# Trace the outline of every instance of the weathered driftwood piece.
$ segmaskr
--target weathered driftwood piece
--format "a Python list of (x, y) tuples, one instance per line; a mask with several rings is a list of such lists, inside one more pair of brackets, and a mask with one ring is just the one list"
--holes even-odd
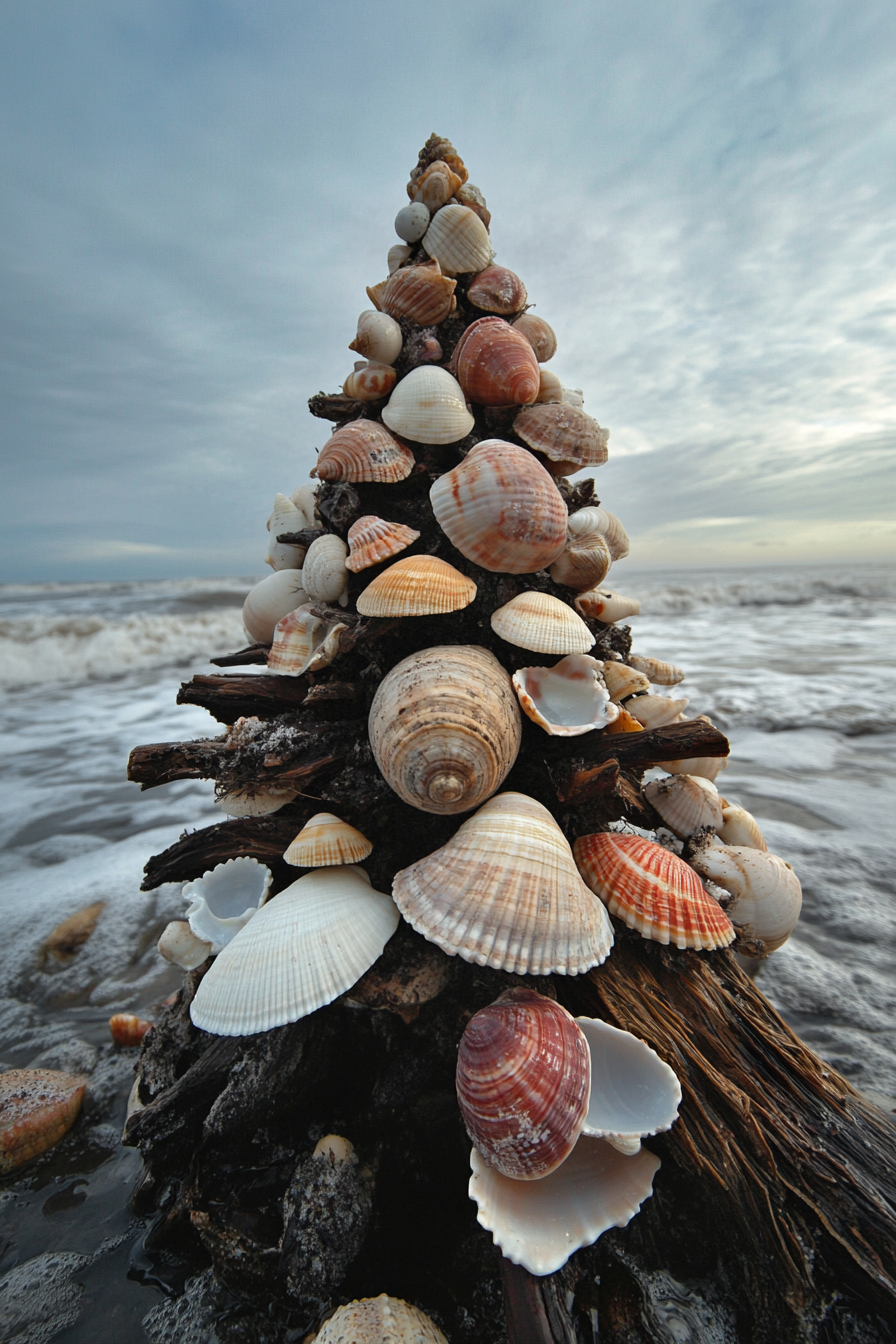
[(375, 401), (368, 401), (351, 398), (342, 394), (328, 394), (321, 391), (309, 399), (308, 405), (311, 415), (338, 423), (364, 416), (374, 417), (386, 403), (386, 399)]
[(221, 667), (266, 664), (270, 646), (263, 644), (254, 644), (231, 655), (220, 655), (209, 660), (213, 665)]

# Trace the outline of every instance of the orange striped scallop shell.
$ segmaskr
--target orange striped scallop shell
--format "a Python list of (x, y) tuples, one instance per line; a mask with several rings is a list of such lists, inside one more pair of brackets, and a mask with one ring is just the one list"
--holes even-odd
[(357, 520), (349, 529), (347, 536), (350, 552), (345, 562), (346, 567), (355, 573), (379, 563), (399, 553), (415, 542), (420, 536), (420, 532), (404, 525), (388, 521), (375, 515), (365, 515)]
[(343, 481), (392, 483), (405, 479), (412, 471), (415, 460), (412, 452), (384, 426), (377, 422), (363, 418), (352, 421), (335, 432), (320, 451), (316, 464), (310, 475), (325, 481)]
[(471, 604), (476, 597), (477, 585), (446, 562), (429, 555), (406, 557), (379, 574), (358, 597), (356, 606), (359, 613), (366, 616), (385, 617), (442, 614), (462, 609)]
[(454, 296), (457, 280), (443, 275), (437, 260), (427, 263), (398, 269), (387, 280), (381, 296), (381, 308), (384, 313), (396, 319), (404, 317), (422, 326), (427, 326), (441, 323), (457, 305)]

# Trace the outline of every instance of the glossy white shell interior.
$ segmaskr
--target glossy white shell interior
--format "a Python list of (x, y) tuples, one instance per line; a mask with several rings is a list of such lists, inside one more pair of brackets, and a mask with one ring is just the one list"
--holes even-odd
[(254, 858), (243, 856), (224, 862), (183, 887), (182, 896), (188, 903), (186, 918), (195, 936), (212, 944), (212, 951), (217, 953), (248, 923), (266, 898), (272, 879), (270, 870)]
[[(616, 1028), (601, 1020), (582, 1017), (576, 1020), (586, 1039), (591, 1055), (591, 1093), (582, 1133), (586, 1135), (605, 1138), (611, 1142), (628, 1139), (634, 1140), (669, 1129), (677, 1117), (682, 1094), (678, 1079), (673, 1070), (645, 1043), (631, 1033)], [(630, 1149), (635, 1145), (622, 1144)]]
[(599, 677), (603, 663), (585, 654), (570, 654), (551, 668), (531, 667), (518, 669), (513, 675), (513, 683), (524, 712), (550, 735), (577, 736), (607, 725), (618, 717), (618, 708), (610, 703), (609, 693)]

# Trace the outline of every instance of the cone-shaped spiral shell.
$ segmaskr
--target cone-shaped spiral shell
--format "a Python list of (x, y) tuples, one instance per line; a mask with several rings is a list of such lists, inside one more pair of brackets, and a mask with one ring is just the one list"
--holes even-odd
[(678, 684), (684, 679), (686, 674), (673, 664), (652, 658), (629, 654), (629, 661), (630, 665), (645, 675), (650, 683), (658, 685), (673, 686)]
[(605, 903), (611, 912), (644, 937), (667, 945), (671, 942), (680, 948), (707, 950), (729, 945), (736, 936), (731, 923), (717, 902), (707, 894), (693, 870), (677, 856), (659, 845), (636, 835), (599, 833), (577, 839), (574, 848), (576, 863), (587, 884)]
[(645, 1043), (631, 1033), (616, 1028), (598, 1019), (581, 1017), (576, 1019), (588, 1045), (591, 1061), (591, 1084), (588, 1109), (584, 1119), (582, 1133), (587, 1136), (607, 1139), (622, 1151), (638, 1152), (641, 1138), (668, 1130), (677, 1117), (682, 1094), (678, 1079), (673, 1070)]
[(405, 318), (421, 326), (440, 324), (456, 306), (454, 295), (457, 281), (444, 274), (436, 262), (403, 267), (393, 272), (385, 284), (380, 300), (382, 311), (395, 319)]
[(347, 628), (344, 624), (327, 622), (314, 615), (311, 604), (305, 604), (278, 621), (267, 660), (268, 671), (277, 675), (300, 676), (310, 671), (317, 671), (330, 664), (339, 651), (339, 634)]
[(418, 161), (411, 173), (407, 191), (412, 200), (416, 192), (417, 185), (428, 168), (439, 160), (456, 174), (461, 184), (466, 183), (468, 176), (468, 172), (461, 158), (450, 141), (433, 133), (428, 138), (418, 157)]
[(616, 703), (622, 703), (629, 697), (649, 690), (649, 681), (645, 675), (624, 663), (607, 661), (604, 668), (604, 677), (611, 699)]
[(563, 399), (563, 391), (562, 384), (558, 376), (550, 370), (540, 369), (539, 392), (535, 403), (561, 403)]
[(254, 858), (244, 856), (223, 862), (183, 887), (182, 896), (188, 904), (185, 915), (191, 929), (197, 937), (212, 944), (212, 952), (217, 953), (252, 919), (265, 900), (272, 881), (271, 870)]
[[(81, 1108), (87, 1081), (85, 1077), (57, 1070), (39, 1069), (10, 1069), (0, 1074), (0, 1175), (16, 1169), (54, 1146), (72, 1126)], [(11, 1324), (22, 1318), (7, 1296), (5, 1303), (5, 1319)], [(28, 1330), (32, 1339), (48, 1337), (41, 1332)], [(20, 1341), (27, 1338), (26, 1333), (17, 1331), (16, 1336)]]
[(513, 324), (514, 328), (526, 337), (533, 349), (539, 363), (548, 362), (557, 351), (557, 340), (554, 331), (546, 321), (532, 313), (525, 313), (515, 320)]
[(593, 589), (579, 595), (575, 600), (576, 609), (587, 619), (596, 619), (606, 624), (612, 624), (624, 618), (639, 614), (640, 610), (640, 602), (609, 590)]
[(339, 537), (329, 532), (313, 541), (307, 552), (303, 569), (303, 585), (310, 598), (315, 601), (329, 603), (337, 602), (345, 606), (348, 580), (345, 563), (348, 553), (348, 545)]
[(360, 1299), (339, 1307), (314, 1337), (314, 1344), (448, 1344), (446, 1338), (428, 1316), (404, 1301), (382, 1294), (375, 1298)]
[(512, 680), (522, 708), (528, 717), (552, 736), (577, 736), (605, 726), (614, 720), (619, 710), (609, 702), (609, 695), (602, 678), (602, 663), (586, 654), (570, 654), (551, 668), (539, 667), (521, 668), (514, 672)]
[(777, 856), (758, 849), (741, 846), (710, 845), (697, 851), (690, 862), (700, 874), (732, 894), (733, 900), (725, 903), (726, 914), (738, 927), (738, 936), (743, 941), (757, 941), (763, 944), (762, 953), (774, 952), (788, 939), (799, 917), (801, 906), (801, 885), (791, 866)]
[(284, 856), (285, 861), (293, 866), (313, 868), (357, 864), (372, 852), (373, 845), (361, 832), (333, 814), (322, 812), (311, 817), (286, 850)]
[(676, 699), (648, 694), (634, 696), (627, 701), (627, 708), (644, 727), (650, 729), (661, 727), (678, 721), (688, 703), (688, 698)]
[(550, 567), (550, 574), (554, 581), (579, 591), (587, 590), (602, 582), (609, 571), (612, 562), (610, 552), (604, 537), (597, 531), (585, 531), (579, 526), (573, 527), (578, 515), (574, 514), (569, 518), (566, 549)]
[(335, 432), (321, 450), (311, 475), (326, 481), (343, 481), (392, 483), (405, 479), (413, 469), (414, 457), (410, 450), (378, 422), (358, 418)]
[(609, 548), (613, 562), (625, 558), (629, 553), (630, 542), (626, 532), (621, 522), (614, 514), (600, 506), (593, 506), (579, 511), (576, 516), (583, 514), (587, 516), (589, 523), (602, 532)]
[(456, 468), (439, 477), (431, 487), (430, 498), (436, 519), (454, 546), (468, 559), (490, 571), (519, 574), (535, 572), (555, 560), (565, 546), (567, 515), (563, 501), (549, 473), (524, 449), (493, 438), (477, 444)]
[(395, 217), (394, 226), (396, 232), (400, 238), (409, 243), (415, 243), (422, 239), (429, 225), (430, 219), (430, 210), (421, 200), (402, 208)]
[(343, 384), (343, 392), (346, 396), (361, 400), (378, 400), (389, 395), (397, 382), (397, 372), (392, 366), (376, 361), (363, 361), (356, 363), (355, 368)]
[(492, 614), (490, 621), (493, 631), (510, 644), (536, 652), (553, 654), (584, 653), (594, 645), (595, 639), (585, 624), (565, 603), (549, 595), (538, 592), (523, 592)]
[(415, 442), (434, 444), (454, 443), (468, 435), (474, 426), (474, 417), (467, 408), (461, 388), (456, 379), (444, 369), (431, 365), (422, 365), (413, 369), (399, 382), (383, 412), (384, 422), (396, 432)]
[(706, 779), (684, 775), (672, 775), (652, 780), (643, 787), (643, 794), (678, 838), (685, 838), (706, 827), (711, 827), (718, 831), (722, 824), (722, 811), (717, 790), (714, 784)]
[(467, 294), (469, 302), (482, 311), (503, 316), (508, 316), (518, 312), (525, 307), (527, 300), (527, 290), (521, 279), (509, 269), (493, 265), (476, 275), (469, 286)]
[(277, 624), (285, 616), (309, 600), (302, 583), (302, 570), (284, 569), (275, 572), (259, 582), (249, 593), (244, 602), (242, 613), (243, 624), (249, 637), (259, 643), (267, 644), (272, 641)]
[(380, 683), (371, 706), (369, 721), (370, 743), (376, 762), (387, 783), (404, 801), (427, 812), (452, 815), (479, 806), (500, 787), (516, 759), (521, 741), (521, 719), (509, 676), (490, 652), (477, 646), (449, 645), (420, 650), (397, 664)]
[(486, 406), (525, 406), (535, 402), (540, 390), (540, 370), (529, 342), (501, 317), (483, 317), (467, 327), (457, 344), (452, 359), (452, 367), (466, 396), (470, 401)]
[(218, 1035), (241, 1036), (269, 1030), (299, 1019), (330, 1002), (346, 990), (370, 968), (397, 927), (399, 915), (390, 897), (374, 891), (364, 871), (353, 867), (331, 867), (306, 874), (267, 903), (221, 952), (201, 983), (190, 1009), (192, 1021), (201, 1029)]
[(356, 605), (359, 613), (368, 616), (386, 617), (443, 614), (462, 609), (471, 604), (476, 597), (476, 584), (450, 565), (434, 556), (422, 555), (403, 558), (377, 576), (359, 596)]
[(498, 1171), (517, 1180), (539, 1180), (567, 1159), (579, 1137), (590, 1100), (590, 1053), (584, 1037), (572, 1016), (560, 1005), (528, 988), (506, 990), (495, 1002), (475, 1014), (467, 1024), (458, 1051), (456, 1086), (461, 1114), (466, 1130), (479, 1153)]
[(419, 538), (420, 533), (412, 528), (380, 518), (375, 515), (365, 515), (357, 520), (349, 529), (347, 536), (349, 553), (345, 561), (346, 568), (354, 572), (360, 572), (400, 553)]
[(552, 474), (564, 475), (584, 467), (599, 466), (607, 461), (609, 431), (602, 429), (596, 420), (580, 409), (562, 402), (526, 406), (514, 420), (514, 432), (531, 448), (548, 458)]
[(435, 214), (422, 241), (424, 250), (440, 264), (442, 270), (445, 274), (454, 276), (483, 270), (491, 263), (492, 251), (488, 231), (483, 222), (473, 210), (461, 205), (449, 204)]
[(751, 813), (739, 806), (730, 803), (721, 799), (722, 824), (717, 828), (719, 837), (725, 845), (746, 847), (766, 851), (767, 846), (757, 822)]
[(273, 511), (268, 524), (268, 543), (266, 561), (274, 571), (300, 568), (305, 554), (305, 548), (278, 542), (277, 537), (281, 534), (303, 530), (306, 525), (304, 513), (287, 497), (280, 493), (275, 496)]
[(193, 970), (204, 962), (212, 952), (212, 942), (197, 937), (186, 920), (177, 920), (169, 922), (158, 941), (157, 950), (166, 961), (188, 971)]
[(393, 898), (407, 921), (428, 940), (469, 962), (521, 974), (579, 974), (606, 959), (613, 942), (612, 927), (604, 909), (578, 876), (568, 843), (547, 808), (525, 795), (509, 792), (492, 797), (445, 846), (395, 875)]
[(387, 314), (373, 310), (366, 310), (359, 315), (356, 338), (348, 346), (366, 359), (391, 366), (402, 352), (403, 336), (398, 322)]

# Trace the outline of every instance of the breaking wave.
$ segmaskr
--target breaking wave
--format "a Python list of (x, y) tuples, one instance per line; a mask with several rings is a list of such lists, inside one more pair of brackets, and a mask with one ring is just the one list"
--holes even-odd
[(639, 598), (643, 615), (677, 615), (713, 608), (803, 607), (814, 604), (827, 606), (832, 617), (856, 613), (856, 604), (868, 607), (876, 603), (896, 600), (896, 570), (877, 566), (864, 568), (855, 566), (845, 573), (834, 570), (814, 571), (806, 568), (780, 571), (757, 570), (745, 576), (743, 571), (727, 580), (723, 573), (710, 576), (706, 571), (687, 574), (632, 574), (620, 581), (620, 589)]

